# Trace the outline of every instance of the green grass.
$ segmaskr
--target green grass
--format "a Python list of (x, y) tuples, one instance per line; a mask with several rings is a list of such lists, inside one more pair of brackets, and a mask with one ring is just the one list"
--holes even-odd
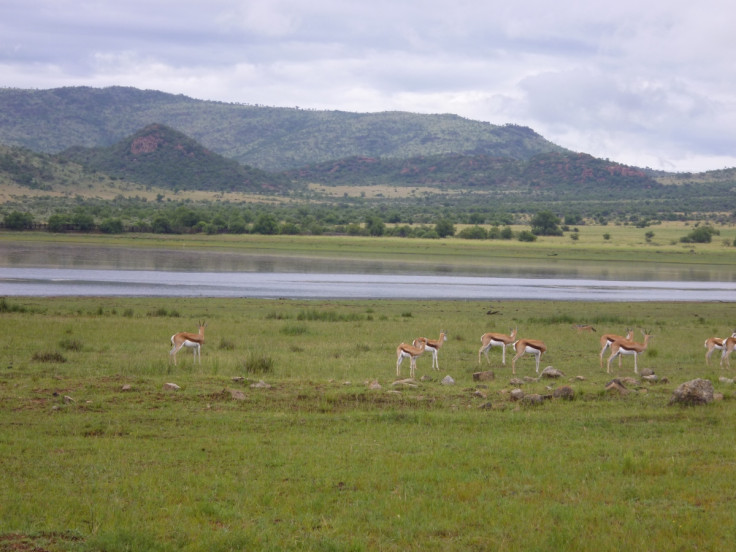
[[(377, 260), (403, 267), (407, 265), (434, 267), (441, 265), (481, 269), (500, 265), (514, 267), (541, 268), (567, 263), (582, 271), (587, 267), (605, 267), (613, 273), (630, 271), (630, 263), (653, 270), (686, 265), (709, 265), (729, 269), (736, 264), (736, 225), (714, 225), (720, 233), (708, 244), (684, 244), (678, 240), (694, 229), (690, 223), (668, 222), (644, 228), (612, 225), (587, 225), (578, 227), (578, 240), (571, 240), (569, 232), (560, 237), (541, 237), (534, 243), (523, 243), (516, 240), (467, 240), (456, 238), (441, 239), (381, 238), (345, 236), (219, 235), (192, 234), (184, 235), (143, 234), (106, 235), (52, 234), (42, 232), (0, 232), (0, 243), (24, 243), (117, 247), (148, 249), (196, 250), (245, 253), (254, 255), (307, 257), (315, 259)], [(514, 226), (514, 231), (529, 230), (528, 226)], [(647, 241), (646, 232), (653, 232), (654, 236)]]
[[(733, 331), (732, 304), (667, 303), (637, 304), (530, 302), (493, 302), (497, 315), (486, 315), (488, 302), (335, 301), (113, 298), (9, 298), (1, 314), (5, 335), (0, 351), (0, 550), (591, 550), (725, 550), (736, 538), (733, 426), (736, 410), (736, 385), (718, 379), (736, 372), (704, 364), (704, 339)], [(525, 381), (523, 391), (550, 395), (552, 388), (569, 384), (575, 391), (574, 401), (552, 399), (534, 407), (510, 400), (511, 366), (501, 367), (499, 350), (490, 351), (495, 380), (476, 383), (477, 356), (481, 333), (518, 327), (519, 336), (543, 339), (550, 349), (541, 362), (564, 371), (564, 380)], [(638, 366), (653, 369), (666, 383), (631, 382), (628, 396), (609, 395), (604, 386), (613, 377), (633, 377), (633, 359), (612, 363), (612, 375), (599, 368), (599, 334), (624, 331), (627, 326), (651, 329), (655, 337)], [(430, 355), (418, 359), (416, 386), (395, 385), (395, 345), (421, 335), (434, 336), (442, 329), (450, 336), (439, 353), (440, 372), (432, 371)], [(676, 385), (698, 376), (710, 379), (723, 398), (707, 406), (685, 408), (667, 404)], [(202, 318), (208, 320), (201, 366), (193, 364), (191, 352), (181, 351), (176, 368), (168, 363), (169, 336), (178, 331), (194, 331)], [(520, 359), (516, 377), (534, 376), (534, 359)], [(596, 334), (577, 334), (572, 324), (594, 323)], [(67, 362), (33, 358), (56, 353)], [(451, 387), (439, 383), (449, 373), (457, 382)], [(167, 382), (178, 383), (179, 391), (164, 390)], [(251, 388), (261, 379), (271, 388)], [(157, 315), (177, 310), (179, 317)]]

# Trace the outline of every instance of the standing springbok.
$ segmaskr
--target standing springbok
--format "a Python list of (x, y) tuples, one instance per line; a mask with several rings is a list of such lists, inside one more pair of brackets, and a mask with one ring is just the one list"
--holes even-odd
[(536, 360), (536, 373), (539, 373), (539, 367), (541, 356), (546, 352), (547, 348), (545, 344), (542, 341), (530, 339), (521, 339), (512, 344), (516, 353), (512, 360), (512, 373), (515, 374), (515, 362), (526, 353), (533, 354)]
[(170, 362), (172, 357), (176, 366), (176, 355), (182, 347), (192, 348), (195, 361), (199, 360), (199, 364), (201, 364), (201, 347), (204, 343), (204, 331), (207, 323), (202, 321), (198, 325), (199, 327), (198, 334), (187, 332), (180, 332), (171, 336), (171, 340), (172, 348), (170, 352)]
[[(614, 341), (621, 340), (629, 341), (633, 340), (634, 332), (633, 330), (627, 328), (627, 332), (625, 337), (620, 335), (612, 334), (606, 334), (602, 335), (600, 339), (601, 349), (599, 357), (600, 359), (600, 366), (602, 370), (603, 357), (604, 353), (611, 345)], [(621, 358), (619, 355), (619, 368), (621, 368)]]
[(416, 364), (416, 358), (424, 352), (426, 345), (426, 341), (421, 341), (418, 347), (406, 343), (402, 343), (396, 348), (397, 360), (396, 370), (398, 378), (400, 375), (400, 366), (404, 358), (410, 358), (410, 377), (413, 378), (415, 374)]
[(736, 333), (730, 337), (726, 338), (723, 343), (722, 350), (721, 360), (720, 364), (722, 368), (724, 359), (726, 360), (726, 364), (730, 369), (730, 355), (732, 351), (736, 348)]
[(481, 364), (481, 354), (484, 353), (489, 365), (490, 361), (488, 354), (489, 350), (494, 346), (500, 346), (502, 349), (502, 363), (505, 367), (506, 347), (513, 343), (517, 335), (517, 328), (514, 328), (509, 335), (498, 333), (489, 332), (482, 335), (481, 340), (482, 345), (478, 353), (479, 364)]
[(422, 337), (416, 338), (413, 342), (413, 347), (418, 347), (420, 342), (421, 341), (425, 342), (425, 351), (432, 353), (432, 368), (433, 368), (439, 371), (438, 354), (439, 350), (447, 339), (447, 335), (443, 330), (437, 340)]
[[(707, 350), (705, 357), (706, 365), (709, 365), (710, 358), (715, 350), (723, 350), (724, 343), (728, 338), (724, 338), (712, 337), (705, 340), (704, 345)], [(732, 333), (731, 337), (736, 337), (736, 331)]]
[(644, 352), (647, 348), (649, 340), (652, 336), (650, 331), (642, 331), (644, 338), (644, 343), (638, 343), (628, 340), (618, 340), (613, 342), (610, 346), (612, 351), (607, 363), (607, 373), (610, 373), (610, 365), (611, 361), (615, 356), (624, 355), (634, 355), (635, 363), (634, 373), (638, 374), (638, 368), (637, 363), (638, 355)]

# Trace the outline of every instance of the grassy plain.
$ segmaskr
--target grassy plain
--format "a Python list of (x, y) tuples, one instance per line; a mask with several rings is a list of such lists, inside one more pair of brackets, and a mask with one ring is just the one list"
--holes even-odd
[[(726, 550), (736, 541), (736, 448), (732, 440), (736, 411), (736, 386), (719, 378), (736, 376), (736, 370), (704, 365), (704, 338), (729, 333), (734, 327), (733, 303), (648, 303), (353, 301), (109, 298), (7, 298), (0, 306), (5, 338), (0, 348), (0, 550)], [(565, 372), (562, 380), (524, 381), (523, 392), (547, 395), (563, 384), (575, 390), (574, 400), (548, 399), (536, 407), (510, 400), (510, 355), (504, 368), (499, 350), (491, 350), (491, 365), (478, 364), (479, 337), (484, 331), (505, 331), (518, 326), (519, 336), (543, 339), (550, 349), (541, 362)], [(608, 374), (599, 365), (599, 335), (604, 332), (622, 333), (627, 327), (650, 329), (655, 337), (639, 364), (667, 380), (652, 384), (636, 379), (625, 396), (604, 391), (610, 378), (634, 376), (630, 357)], [(443, 329), (450, 335), (439, 355), (440, 372), (432, 371), (428, 355), (419, 359), (416, 385), (396, 384), (395, 346), (422, 334), (434, 338)], [(696, 377), (709, 378), (724, 398), (706, 406), (686, 408), (667, 404), (676, 385)], [(175, 367), (168, 362), (169, 336), (178, 330), (194, 331), (198, 320), (208, 320), (201, 367), (183, 350)], [(524, 358), (517, 364), (517, 377), (535, 376), (533, 359)], [(478, 382), (471, 376), (482, 367), (495, 371), (495, 380)], [(598, 332), (579, 335), (571, 326), (591, 322)], [(454, 386), (440, 383), (446, 374), (455, 379)], [(179, 384), (179, 391), (164, 390), (168, 382)], [(250, 387), (262, 379), (270, 388)]]
[[(590, 262), (606, 263), (613, 267), (636, 263), (662, 266), (707, 265), (730, 267), (736, 265), (736, 225), (713, 225), (719, 232), (710, 243), (688, 244), (679, 241), (693, 229), (692, 225), (681, 222), (667, 222), (641, 229), (630, 225), (587, 225), (578, 227), (578, 232), (569, 232), (562, 236), (545, 236), (531, 243), (514, 240), (496, 240), (381, 238), (350, 236), (271, 235), (141, 234), (134, 233), (119, 235), (81, 234), (51, 234), (44, 232), (0, 232), (0, 243), (26, 243), (182, 250), (195, 250), (267, 255), (277, 255), (324, 258), (376, 260), (399, 263), (477, 267), (492, 266), (500, 262), (522, 263), (540, 261), (544, 263), (563, 262), (583, 263)], [(529, 226), (512, 226), (515, 231), (528, 230)]]

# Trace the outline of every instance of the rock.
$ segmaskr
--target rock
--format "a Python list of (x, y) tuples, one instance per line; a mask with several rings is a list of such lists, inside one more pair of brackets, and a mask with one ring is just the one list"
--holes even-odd
[(253, 389), (270, 389), (272, 386), (261, 379), (259, 382), (251, 384), (250, 387)]
[(77, 402), (73, 398), (67, 395), (66, 394), (63, 398), (64, 403), (66, 403), (67, 404)]
[(177, 384), (173, 383), (165, 383), (163, 387), (165, 391), (166, 390), (172, 390), (174, 391), (182, 389)]
[(714, 391), (712, 382), (709, 380), (698, 378), (682, 384), (674, 391), (669, 404), (700, 405), (709, 403), (714, 400)]
[(492, 404), (489, 400), (489, 402), (486, 402), (479, 407), (481, 409), (488, 409), (488, 410), (492, 409)]
[(579, 375), (574, 378), (577, 381), (584, 381), (587, 379), (583, 376)]
[(396, 387), (399, 386), (417, 388), (418, 384), (413, 379), (409, 378), (410, 379), (397, 380), (392, 383), (392, 387)]
[(518, 401), (524, 398), (524, 392), (520, 389), (516, 388), (518, 389), (515, 389), (510, 392), (510, 396), (511, 400), (516, 401)]
[(574, 390), (569, 386), (565, 385), (554, 390), (553, 393), (553, 397), (562, 399), (567, 400), (571, 400), (574, 398), (575, 394)]
[(374, 390), (378, 390), (382, 389), (382, 387), (378, 382), (377, 380), (373, 380), (373, 381), (367, 384), (368, 389)]
[(482, 371), (473, 373), (473, 381), (486, 381), (495, 380), (495, 373), (492, 371)]
[(522, 398), (522, 403), (536, 406), (542, 404), (544, 400), (551, 397), (547, 395), (534, 394), (530, 394), (526, 395)]
[(643, 377), (651, 376), (654, 375), (654, 371), (648, 368), (644, 368), (640, 371), (640, 375)]
[(444, 377), (441, 382), (442, 385), (453, 385), (455, 384), (455, 380), (449, 375), (448, 375)]
[(651, 374), (649, 375), (644, 375), (643, 374), (642, 379), (650, 383), (655, 383), (657, 382), (659, 378), (655, 374)]
[(131, 391), (132, 389), (132, 385), (130, 384), (125, 384), (121, 387), (121, 391)]
[(630, 391), (626, 387), (622, 381), (618, 379), (614, 379), (606, 384), (605, 389), (610, 393), (617, 393), (621, 395), (627, 395)]
[(232, 381), (237, 383), (244, 382), (245, 378), (242, 376), (236, 376), (231, 378)]
[(524, 380), (517, 378), (512, 378), (509, 382), (510, 385), (519, 386), (523, 385), (525, 382)]
[(556, 369), (551, 366), (548, 366), (541, 372), (540, 377), (553, 378), (558, 378), (564, 376), (564, 373)]
[(719, 382), (727, 384), (732, 384), (734, 383), (734, 379), (728, 378), (722, 376), (720, 377), (719, 378)]
[(421, 382), (429, 382), (433, 381), (432, 377), (425, 375), (423, 375), (420, 379)]
[(222, 393), (229, 393), (232, 399), (237, 400), (245, 400), (246, 396), (245, 395), (241, 390), (233, 389), (226, 389), (222, 391), (224, 392)]
[(475, 390), (477, 391), (474, 391), (473, 396), (475, 397), (484, 399), (487, 398), (487, 393), (483, 391), (479, 390)]

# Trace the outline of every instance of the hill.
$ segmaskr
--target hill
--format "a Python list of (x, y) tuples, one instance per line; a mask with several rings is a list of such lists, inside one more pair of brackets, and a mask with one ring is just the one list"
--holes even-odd
[(182, 133), (164, 125), (153, 124), (109, 147), (85, 148), (77, 146), (66, 150), (58, 155), (59, 159), (73, 162), (83, 166), (87, 169), (105, 173), (113, 177), (137, 183), (167, 189), (184, 190), (255, 192), (272, 192), (288, 190), (291, 186), (290, 182), (285, 176), (272, 174), (239, 163), (212, 152)]
[(519, 160), (506, 157), (454, 154), (412, 157), (407, 159), (387, 159), (364, 157), (355, 157), (311, 165), (286, 173), (293, 181), (305, 183), (319, 183), (327, 185), (372, 185), (419, 186), (465, 190), (525, 190), (529, 189), (562, 191), (573, 190), (579, 194), (590, 192), (594, 194), (612, 191), (657, 189), (663, 186), (645, 171), (598, 159), (586, 154), (556, 152), (537, 154), (529, 159)]
[(357, 156), (389, 158), (402, 158), (452, 153), (501, 157), (523, 160), (542, 153), (566, 151), (527, 128), (514, 125), (499, 126), (447, 114), (427, 115), (402, 112), (354, 113), (335, 111), (319, 111), (195, 100), (185, 96), (125, 87), (96, 88), (71, 87), (45, 90), (0, 89), (0, 143), (24, 147), (37, 152), (55, 153), (77, 146), (90, 148), (111, 146), (153, 123), (163, 124), (185, 134), (212, 151), (246, 165), (270, 171), (293, 169), (310, 164)]

